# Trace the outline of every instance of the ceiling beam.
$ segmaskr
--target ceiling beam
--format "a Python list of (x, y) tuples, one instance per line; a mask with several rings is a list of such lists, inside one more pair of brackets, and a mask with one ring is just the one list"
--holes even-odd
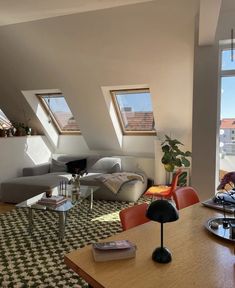
[(217, 25), (221, 6), (222, 0), (200, 0), (200, 4), (199, 25), (199, 38), (198, 40), (199, 46), (207, 45), (211, 45), (214, 43)]

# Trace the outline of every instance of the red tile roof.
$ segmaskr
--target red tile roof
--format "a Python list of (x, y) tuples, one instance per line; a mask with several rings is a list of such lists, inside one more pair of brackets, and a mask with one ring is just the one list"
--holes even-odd
[(153, 112), (131, 112), (124, 111), (126, 112), (122, 112), (123, 118), (124, 120), (125, 118), (127, 119), (125, 129), (129, 131), (152, 131), (154, 127), (154, 123)]
[(235, 118), (226, 118), (221, 120), (220, 128), (223, 129), (227, 129), (225, 128), (230, 129), (235, 129)]
[(72, 113), (64, 112), (55, 112), (54, 114), (62, 129), (62, 130), (69, 131), (78, 131), (80, 130), (78, 125), (75, 120), (71, 114)]

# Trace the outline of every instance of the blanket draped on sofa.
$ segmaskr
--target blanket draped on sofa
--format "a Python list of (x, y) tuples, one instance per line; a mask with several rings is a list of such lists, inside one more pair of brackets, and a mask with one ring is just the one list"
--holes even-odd
[(115, 194), (119, 193), (118, 192), (125, 183), (135, 180), (139, 180), (143, 182), (144, 184), (144, 177), (141, 175), (135, 173), (125, 172), (120, 172), (122, 173), (103, 174), (95, 178), (101, 182), (109, 189)]

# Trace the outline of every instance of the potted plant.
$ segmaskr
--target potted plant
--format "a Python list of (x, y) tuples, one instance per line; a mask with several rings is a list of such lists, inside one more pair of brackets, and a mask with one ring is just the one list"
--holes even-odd
[(164, 167), (167, 172), (173, 172), (175, 167), (188, 167), (190, 166), (190, 162), (187, 158), (192, 156), (191, 152), (189, 151), (183, 152), (178, 146), (183, 144), (176, 139), (171, 139), (169, 136), (165, 135), (165, 139), (161, 144), (161, 146), (163, 154), (161, 161), (163, 163)]
[(13, 127), (15, 128), (15, 132), (14, 135), (17, 136), (25, 136), (26, 134), (26, 128), (24, 123), (22, 122), (13, 122)]

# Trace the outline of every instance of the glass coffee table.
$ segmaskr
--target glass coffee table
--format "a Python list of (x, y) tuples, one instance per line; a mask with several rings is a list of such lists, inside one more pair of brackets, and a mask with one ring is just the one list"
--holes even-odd
[(16, 205), (16, 208), (28, 208), (28, 231), (31, 236), (33, 229), (33, 212), (36, 210), (53, 212), (58, 214), (59, 220), (59, 229), (58, 233), (61, 240), (64, 238), (67, 214), (79, 201), (80, 199), (82, 203), (84, 199), (90, 199), (89, 206), (89, 211), (91, 211), (93, 207), (93, 193), (100, 187), (96, 186), (89, 186), (81, 185), (79, 193), (73, 193), (70, 191), (60, 191), (60, 194), (57, 190), (53, 191), (52, 195), (62, 195), (68, 200), (61, 205), (56, 207), (38, 204), (37, 202), (46, 194), (45, 192), (24, 201)]

